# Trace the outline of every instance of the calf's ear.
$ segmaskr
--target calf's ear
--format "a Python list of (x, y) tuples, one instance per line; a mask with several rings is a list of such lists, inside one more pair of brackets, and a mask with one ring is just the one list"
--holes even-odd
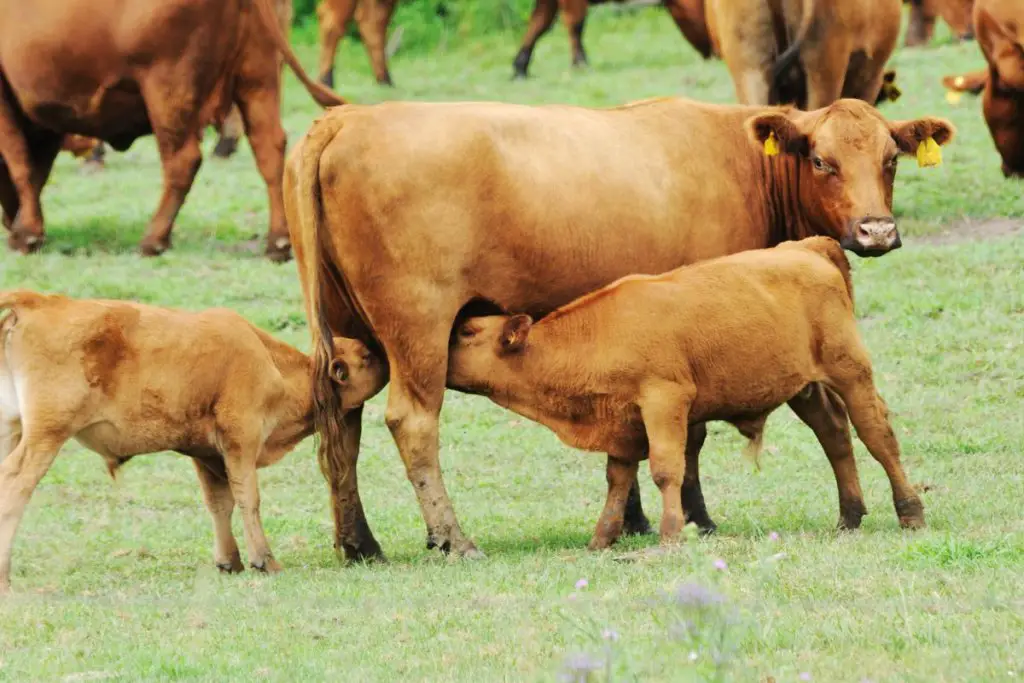
[(347, 384), (349, 377), (349, 369), (347, 363), (340, 359), (336, 358), (330, 363), (329, 373), (332, 380), (339, 385), (344, 386)]
[(946, 119), (934, 117), (925, 117), (920, 119), (903, 121), (890, 121), (890, 131), (901, 152), (908, 154), (917, 154), (922, 166), (937, 165), (941, 159), (941, 155), (938, 151), (938, 147), (949, 143), (955, 136), (956, 130), (953, 124)]
[(809, 143), (807, 135), (803, 133), (795, 122), (785, 113), (781, 111), (775, 111), (757, 115), (745, 121), (744, 126), (751, 141), (763, 149), (764, 153), (768, 156), (774, 156), (782, 152), (790, 154), (806, 154), (809, 148)]
[(517, 352), (523, 348), (526, 342), (532, 323), (532, 319), (527, 315), (516, 315), (509, 318), (505, 323), (502, 330), (501, 339), (501, 346), (503, 351), (507, 353)]

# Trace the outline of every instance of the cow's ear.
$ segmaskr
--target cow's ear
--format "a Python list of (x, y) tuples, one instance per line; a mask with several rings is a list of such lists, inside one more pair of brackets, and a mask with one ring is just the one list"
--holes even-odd
[(908, 154), (917, 154), (922, 166), (937, 165), (941, 160), (941, 154), (937, 148), (952, 141), (956, 133), (954, 125), (946, 119), (934, 117), (927, 117), (919, 119), (904, 121), (894, 121), (890, 123), (890, 131), (901, 152)]
[(507, 353), (513, 353), (521, 350), (525, 345), (530, 330), (532, 325), (532, 319), (527, 315), (516, 315), (509, 318), (505, 323), (502, 330), (501, 339), (501, 346), (503, 351)]
[(797, 125), (787, 114), (780, 111), (775, 111), (758, 115), (746, 120), (745, 127), (750, 138), (767, 156), (773, 156), (781, 152), (792, 154), (806, 154), (809, 147), (807, 135), (802, 132)]
[(349, 377), (349, 369), (347, 363), (339, 358), (334, 358), (330, 364), (329, 373), (332, 380), (339, 385), (344, 386), (347, 384)]

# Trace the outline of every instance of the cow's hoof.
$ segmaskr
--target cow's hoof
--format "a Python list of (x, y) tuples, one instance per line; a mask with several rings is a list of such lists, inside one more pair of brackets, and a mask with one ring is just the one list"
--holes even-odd
[(230, 157), (236, 152), (238, 145), (238, 138), (221, 137), (218, 141), (213, 151), (213, 156), (223, 159), (226, 159)]
[(281, 565), (273, 557), (268, 555), (266, 558), (251, 563), (251, 567), (256, 570), (264, 573), (273, 574), (279, 573), (282, 569)]
[(171, 247), (169, 240), (165, 241), (153, 239), (146, 239), (139, 245), (140, 253), (145, 257), (152, 257), (161, 255)]
[(382, 77), (377, 79), (378, 85), (385, 87), (394, 87), (395, 85), (390, 75), (391, 74), (386, 74)]
[(648, 519), (645, 515), (641, 514), (638, 518), (633, 518), (627, 517), (624, 522), (623, 531), (624, 535), (645, 535), (651, 533), (652, 528)]
[(36, 252), (43, 246), (44, 240), (43, 235), (37, 234), (26, 234), (16, 229), (8, 236), (8, 244), (11, 250), (27, 255)]
[(841, 531), (852, 531), (860, 528), (862, 519), (867, 514), (867, 510), (863, 503), (840, 504), (840, 516), (837, 529)]
[(915, 497), (894, 502), (895, 507), (899, 520), (900, 526), (905, 529), (918, 529), (926, 527), (923, 505), (919, 499)]
[(231, 574), (244, 572), (244, 566), (237, 551), (233, 556), (227, 561), (217, 562), (216, 566), (221, 573)]
[(439, 549), (442, 553), (471, 560), (483, 559), (487, 556), (476, 547), (474, 543), (468, 539), (462, 539), (454, 543), (449, 539), (440, 539), (428, 533), (426, 544), (427, 549)]
[(291, 245), (289, 237), (280, 237), (269, 239), (265, 253), (266, 257), (274, 263), (287, 263), (291, 258)]
[(708, 536), (716, 533), (718, 526), (710, 518), (706, 518), (702, 523), (696, 523), (700, 536)]
[(346, 563), (375, 563), (386, 564), (387, 560), (381, 549), (375, 539), (371, 539), (358, 545), (345, 544), (335, 545), (336, 551), (340, 557)]

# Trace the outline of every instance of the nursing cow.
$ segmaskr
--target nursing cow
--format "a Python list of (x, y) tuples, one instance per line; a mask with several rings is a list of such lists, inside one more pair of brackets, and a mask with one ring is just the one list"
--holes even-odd
[[(523, 41), (514, 61), (514, 78), (526, 78), (537, 41), (550, 30), (559, 11), (570, 38), (573, 67), (585, 66), (588, 62), (583, 43), (584, 26), (589, 5), (605, 4), (608, 0), (536, 0)], [(688, 42), (706, 59), (716, 53), (705, 22), (704, 7), (706, 0), (661, 0), (661, 4), (665, 7)], [(610, 0), (619, 3), (625, 0)]]
[[(290, 153), (285, 180), (288, 218), (314, 342), (316, 419), (322, 439), (320, 458), (331, 489), (338, 547), (349, 559), (381, 554), (364, 515), (356, 481), (362, 411), (343, 412), (329, 376), (331, 335), (358, 338), (387, 361), (391, 380), (385, 418), (399, 449), (428, 528), (428, 545), (470, 557), (480, 553), (460, 528), (443, 482), (438, 460), (438, 418), (445, 389), (449, 337), (455, 323), (464, 316), (492, 312), (527, 313), (536, 319), (581, 295), (631, 273), (661, 273), (684, 264), (818, 234), (832, 236), (853, 253), (878, 257), (902, 245), (891, 209), (898, 156), (915, 153), (924, 165), (938, 163), (939, 148), (954, 136), (954, 126), (938, 117), (889, 122), (868, 103), (848, 99), (809, 113), (787, 108), (725, 106), (665, 97), (607, 109), (486, 103), (387, 103), (334, 109), (321, 117)], [(841, 524), (856, 528), (864, 511), (854, 463), (847, 416), (841, 400), (819, 385), (789, 404), (818, 436), (839, 481)], [(706, 529), (714, 528), (702, 500), (697, 464), (701, 433), (688, 457), (682, 499), (688, 518)], [(636, 490), (627, 525), (639, 530), (645, 526)]]
[(17, 251), (32, 252), (42, 245), (44, 233), (40, 195), (66, 133), (102, 138), (118, 151), (126, 150), (137, 138), (152, 133), (156, 138), (164, 173), (164, 192), (140, 247), (145, 255), (158, 255), (170, 247), (170, 231), (201, 163), (200, 136), (206, 125), (223, 121), (233, 103), (239, 106), (259, 171), (268, 187), (270, 214), (267, 255), (276, 261), (290, 258), (281, 187), (286, 141), (280, 118), (280, 56), (292, 69), (321, 106), (341, 105), (344, 101), (306, 76), (282, 33), (271, 0), (170, 0), (156, 4), (143, 0), (48, 0), (27, 4), (19, 0), (0, 0), (0, 63), (5, 87), (0, 103), (0, 153), (5, 163), (0, 170), (0, 204), (11, 222), (9, 245)]
[(886, 63), (896, 46), (901, 22), (901, 0), (788, 0), (770, 3), (763, 0), (706, 0), (706, 18), (711, 35), (730, 71), (739, 103), (754, 105), (792, 103), (802, 109), (818, 109), (841, 98), (856, 98), (874, 104), (882, 88)]

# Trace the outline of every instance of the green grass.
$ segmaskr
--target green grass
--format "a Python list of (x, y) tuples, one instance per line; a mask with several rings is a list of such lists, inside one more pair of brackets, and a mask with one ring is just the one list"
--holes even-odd
[[(35, 492), (15, 547), (14, 595), (0, 602), (0, 680), (458, 680), (552, 680), (571, 651), (601, 652), (600, 630), (616, 629), (615, 663), (644, 681), (712, 680), (708, 653), (668, 636), (672, 611), (658, 593), (688, 580), (712, 585), (729, 599), (731, 656), (722, 680), (795, 682), (804, 671), (816, 681), (1001, 681), (1024, 677), (1024, 522), (1020, 513), (1024, 481), (1024, 233), (992, 236), (977, 226), (992, 218), (1024, 219), (1022, 185), (1004, 180), (976, 99), (947, 105), (938, 78), (983, 64), (975, 43), (898, 52), (893, 61), (905, 96), (884, 110), (889, 117), (948, 115), (961, 131), (936, 170), (902, 164), (894, 197), (906, 247), (880, 260), (855, 260), (858, 311), (913, 482), (921, 486), (930, 528), (917, 534), (899, 531), (883, 470), (857, 445), (869, 515), (859, 533), (836, 534), (837, 504), (833, 474), (812, 435), (784, 408), (769, 421), (763, 471), (755, 472), (740, 456), (741, 438), (716, 424), (705, 448), (704, 493), (721, 533), (664, 556), (617, 562), (623, 553), (656, 546), (655, 536), (628, 540), (609, 554), (583, 550), (604, 497), (603, 459), (564, 448), (551, 433), (475, 398), (450, 392), (443, 413), (442, 464), (462, 525), (489, 556), (479, 563), (452, 562), (424, 548), (424, 524), (382, 417), (386, 391), (368, 407), (360, 476), (367, 516), (391, 563), (343, 568), (333, 555), (326, 490), (309, 440), (260, 477), (267, 532), (284, 574), (222, 577), (211, 567), (212, 532), (190, 464), (182, 457), (136, 458), (112, 484), (99, 458), (71, 443)], [(246, 146), (230, 161), (207, 160), (178, 222), (173, 252), (145, 262), (133, 253), (160, 192), (160, 173), (153, 140), (142, 140), (125, 155), (110, 154), (104, 174), (83, 177), (71, 156), (61, 157), (44, 197), (50, 238), (44, 253), (28, 259), (0, 252), (0, 287), (28, 287), (86, 297), (120, 297), (193, 309), (227, 305), (303, 349), (309, 345), (294, 263), (276, 267), (258, 256), (267, 224), (265, 192)], [(602, 8), (588, 22), (589, 73), (571, 71), (565, 34), (559, 28), (538, 46), (529, 83), (508, 81), (519, 36), (494, 36), (445, 52), (398, 56), (394, 61), (395, 92), (374, 87), (361, 46), (347, 42), (339, 60), (339, 91), (359, 102), (393, 98), (613, 104), (654, 95), (679, 94), (728, 103), (734, 92), (722, 62), (701, 62), (660, 10), (624, 14)], [(289, 76), (285, 120), (292, 141), (308, 127), (317, 109)], [(656, 520), (660, 501), (643, 468), (641, 480), (648, 511)], [(311, 70), (316, 51), (303, 47), (301, 59)], [(590, 584), (570, 599), (581, 576)]]

